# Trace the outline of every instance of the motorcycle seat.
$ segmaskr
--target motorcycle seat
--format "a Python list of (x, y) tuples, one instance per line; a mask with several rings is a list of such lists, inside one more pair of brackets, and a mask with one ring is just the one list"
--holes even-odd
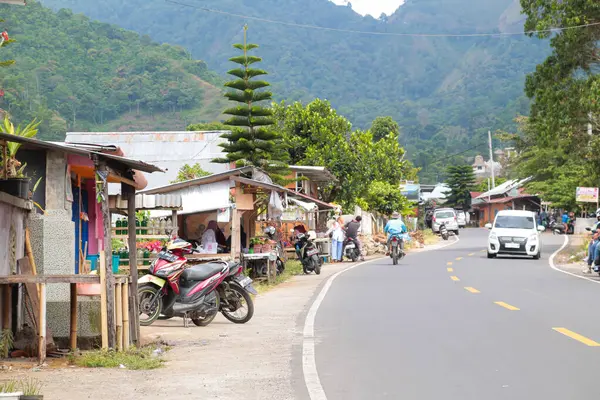
[(202, 281), (207, 279), (215, 275), (220, 272), (223, 268), (223, 264), (211, 263), (210, 263), (193, 266), (184, 270), (182, 274), (182, 279), (189, 281)]

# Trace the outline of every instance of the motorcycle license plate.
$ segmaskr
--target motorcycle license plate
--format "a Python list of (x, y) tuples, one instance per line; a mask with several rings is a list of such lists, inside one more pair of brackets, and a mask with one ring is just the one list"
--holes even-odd
[(398, 244), (397, 240), (393, 240), (392, 243), (392, 247), (394, 247), (394, 248), (398, 246)]
[(311, 250), (307, 251), (307, 255), (310, 256), (317, 254), (318, 254), (318, 250), (316, 249)]
[(161, 251), (158, 255), (158, 258), (161, 259), (165, 260), (169, 262), (174, 262), (178, 260), (178, 257), (171, 253), (165, 251)]
[(241, 277), (236, 278), (236, 280), (240, 286), (241, 286), (244, 288), (252, 283), (252, 279), (248, 277), (244, 276), (239, 276)]
[(348, 249), (352, 249), (355, 248), (355, 245), (353, 244), (349, 244), (345, 247)]

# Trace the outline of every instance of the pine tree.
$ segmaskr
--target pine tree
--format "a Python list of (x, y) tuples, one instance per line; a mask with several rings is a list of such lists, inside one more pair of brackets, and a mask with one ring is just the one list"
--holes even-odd
[(266, 90), (261, 90), (271, 85), (265, 81), (252, 79), (268, 73), (263, 70), (250, 67), (263, 60), (260, 57), (249, 55), (249, 51), (258, 48), (258, 45), (247, 43), (247, 26), (244, 26), (244, 44), (234, 44), (233, 47), (239, 50), (244, 54), (229, 59), (240, 67), (228, 71), (235, 79), (224, 84), (230, 90), (224, 94), (229, 100), (239, 105), (227, 109), (223, 112), (231, 117), (223, 123), (231, 128), (231, 132), (220, 136), (229, 141), (220, 145), (227, 154), (226, 158), (216, 159), (215, 162), (226, 163), (234, 162), (238, 166), (245, 166), (250, 165), (263, 169), (276, 181), (281, 182), (287, 173), (287, 163), (288, 155), (284, 147), (281, 135), (273, 128), (274, 122), (272, 109), (257, 104), (272, 99), (272, 93)]
[(468, 210), (471, 204), (471, 196), (470, 192), (473, 188), (475, 183), (475, 178), (472, 166), (468, 165), (462, 165), (458, 166), (451, 166), (447, 168), (447, 173), (448, 177), (446, 182), (450, 190), (449, 196), (447, 197), (446, 204), (459, 209)]

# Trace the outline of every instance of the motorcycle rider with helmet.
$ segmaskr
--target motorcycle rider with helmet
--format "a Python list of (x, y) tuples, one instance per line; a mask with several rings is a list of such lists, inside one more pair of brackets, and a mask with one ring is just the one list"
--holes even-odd
[[(401, 219), (401, 215), (397, 212), (393, 212), (391, 218), (384, 227), (384, 231), (387, 235), (387, 253), (389, 256), (390, 248), (390, 241), (393, 236), (399, 236), (407, 232), (407, 227)], [(403, 239), (400, 243), (400, 250), (404, 252), (404, 242)]]

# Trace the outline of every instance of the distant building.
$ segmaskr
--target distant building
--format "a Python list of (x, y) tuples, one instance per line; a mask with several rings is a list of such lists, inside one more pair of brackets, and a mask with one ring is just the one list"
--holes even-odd
[(208, 172), (215, 173), (223, 172), (232, 168), (227, 164), (218, 164), (210, 162), (215, 158), (223, 156), (222, 148), (218, 146), (225, 141), (220, 137), (225, 131), (151, 131), (147, 132), (67, 132), (65, 143), (84, 143), (120, 147), (128, 157), (158, 165), (167, 172), (148, 175), (148, 189), (165, 186), (175, 179), (179, 170), (183, 165), (200, 163), (201, 167)]
[[(473, 164), (472, 165), (475, 176), (478, 181), (485, 178), (491, 177), (492, 165), (490, 161), (485, 161), (482, 155), (477, 155)], [(504, 159), (505, 155), (503, 151), (499, 150), (500, 153), (496, 153), (497, 160), (494, 161), (494, 175), (497, 176), (503, 175), (502, 174), (503, 167), (500, 161)]]

